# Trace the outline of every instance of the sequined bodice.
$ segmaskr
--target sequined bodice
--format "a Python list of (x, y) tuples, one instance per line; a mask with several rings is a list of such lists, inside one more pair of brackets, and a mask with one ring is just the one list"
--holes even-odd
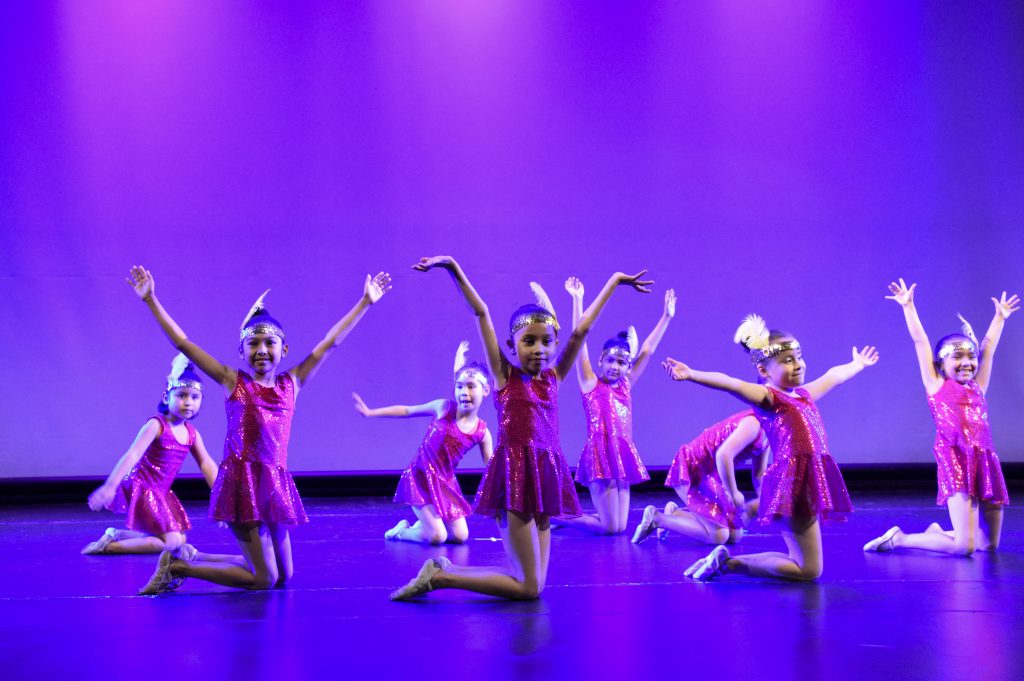
[(477, 428), (470, 434), (462, 432), (458, 426), (456, 405), (449, 400), (446, 411), (443, 415), (432, 420), (417, 453), (417, 459), (427, 460), (436, 465), (442, 465), (448, 468), (454, 468), (466, 453), (483, 439), (487, 426), (483, 419), (478, 419)]
[(294, 382), (288, 372), (277, 374), (274, 387), (265, 387), (255, 383), (246, 372), (239, 371), (235, 388), (226, 400), (227, 430), (225, 444), (224, 457), (235, 456), (247, 461), (255, 461), (287, 469), (287, 450), (295, 401)]
[(155, 416), (162, 426), (162, 432), (150, 445), (128, 475), (143, 480), (149, 487), (162, 489), (166, 493), (177, 474), (196, 439), (196, 429), (188, 422), (184, 423), (189, 436), (185, 444), (178, 442), (172, 430), (171, 424), (162, 416)]
[(936, 394), (928, 396), (928, 401), (936, 427), (936, 446), (945, 445), (964, 448), (975, 447), (988, 450), (993, 449), (993, 444), (987, 409), (987, 401), (979, 385), (973, 380), (963, 384), (947, 379)]
[[(700, 451), (709, 455), (713, 460), (713, 455), (722, 444), (737, 428), (743, 419), (752, 416), (756, 417), (754, 410), (747, 410), (733, 415), (705, 429), (695, 442), (700, 445)], [(756, 438), (734, 457), (734, 462), (739, 463), (750, 460), (762, 454), (768, 446), (768, 441), (763, 428), (758, 433)]]
[(558, 408), (557, 402), (558, 388), (557, 378), (554, 369), (545, 370), (533, 379), (518, 368), (513, 366), (505, 386), (495, 392), (495, 404), (499, 422), (498, 445), (507, 448), (527, 447), (548, 450), (560, 451)]
[(599, 379), (593, 390), (582, 394), (584, 411), (587, 422), (588, 437), (603, 433), (608, 438), (623, 438), (632, 443), (632, 409), (631, 388), (628, 378), (624, 377), (612, 385)]
[(784, 457), (813, 455), (818, 456), (829, 454), (827, 438), (820, 414), (809, 392), (802, 388), (797, 388), (794, 395), (790, 395), (769, 386), (773, 396), (773, 405), (769, 410), (755, 409), (755, 414), (765, 433), (776, 460)]

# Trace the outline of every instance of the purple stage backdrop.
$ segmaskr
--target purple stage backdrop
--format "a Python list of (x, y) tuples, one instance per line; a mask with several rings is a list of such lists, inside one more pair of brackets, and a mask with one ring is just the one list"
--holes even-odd
[[(833, 452), (840, 463), (929, 462), (933, 428), (901, 311), (884, 297), (894, 276), (918, 282), (918, 307), (932, 339), (956, 329), (959, 311), (983, 334), (1001, 289), (1024, 293), (1024, 7), (1021, 3), (635, 2), (232, 2), (6, 2), (0, 10), (0, 303), (11, 381), (0, 415), (4, 439), (0, 477), (105, 475), (155, 408), (173, 351), (124, 280), (130, 264), (152, 269), (162, 301), (193, 339), (223, 361), (236, 362), (238, 324), (257, 294), (270, 287), (269, 309), (289, 330), (289, 367), (357, 300), (365, 274), (386, 268), (395, 276), (394, 289), (361, 323), (300, 395), (289, 462), (294, 471), (396, 470), (406, 465), (425, 429), (425, 420), (364, 420), (352, 410), (350, 392), (359, 391), (370, 404), (417, 403), (449, 394), (454, 347), (465, 337), (481, 357), (474, 321), (444, 274), (409, 270), (419, 256), (447, 252), (460, 259), (501, 328), (537, 279), (569, 319), (566, 275), (580, 275), (591, 298), (612, 271), (649, 269), (658, 286), (652, 296), (619, 290), (596, 327), (591, 348), (632, 322), (645, 335), (660, 315), (665, 288), (679, 292), (679, 312), (656, 355), (752, 378), (750, 363), (730, 340), (741, 317), (752, 310), (801, 338), (811, 377), (849, 358), (853, 344), (877, 344), (883, 360), (822, 401)], [(742, 406), (726, 395), (669, 380), (653, 365), (635, 389), (635, 438), (648, 465), (667, 465), (680, 444)], [(1024, 461), (1024, 313), (1008, 322), (989, 394), (995, 440), (1004, 461)], [(574, 464), (583, 440), (583, 417), (575, 376), (561, 393), (564, 448)], [(217, 459), (225, 427), (221, 394), (210, 384), (196, 424)], [(490, 400), (483, 416), (496, 426)]]

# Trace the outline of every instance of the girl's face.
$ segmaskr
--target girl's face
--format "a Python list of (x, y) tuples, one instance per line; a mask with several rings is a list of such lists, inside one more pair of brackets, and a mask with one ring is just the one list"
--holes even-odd
[(799, 347), (791, 350), (787, 350), (759, 365), (758, 372), (762, 377), (778, 388), (788, 390), (798, 387), (804, 383), (806, 365), (802, 357), (802, 353)]
[(263, 333), (256, 333), (243, 340), (240, 352), (242, 358), (257, 376), (272, 375), (283, 358), (287, 353), (287, 347), (277, 335)]
[(552, 326), (541, 322), (537, 322), (519, 329), (507, 343), (509, 347), (515, 354), (520, 367), (525, 372), (532, 375), (538, 374), (545, 369), (554, 357), (558, 342), (557, 333)]
[(629, 361), (620, 355), (614, 354), (606, 353), (601, 356), (598, 365), (599, 378), (609, 384), (615, 384), (621, 378), (629, 373), (630, 367)]
[(455, 397), (458, 411), (462, 414), (472, 414), (478, 411), (484, 399), (491, 392), (488, 382), (482, 378), (478, 371), (465, 371), (456, 376), (455, 384)]
[(164, 402), (167, 405), (169, 414), (181, 420), (187, 420), (192, 418), (197, 415), (201, 405), (202, 399), (202, 394), (200, 390), (188, 387), (175, 388), (165, 395)]
[(978, 359), (973, 350), (967, 349), (960, 349), (949, 355), (944, 358), (941, 363), (942, 374), (948, 379), (953, 380), (959, 383), (964, 384), (974, 379), (978, 369)]

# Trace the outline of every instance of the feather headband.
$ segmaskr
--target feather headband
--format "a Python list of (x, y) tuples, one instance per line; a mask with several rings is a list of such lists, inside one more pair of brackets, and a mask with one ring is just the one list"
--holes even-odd
[(800, 344), (796, 339), (790, 338), (778, 343), (770, 343), (771, 334), (763, 318), (755, 314), (748, 314), (738, 328), (734, 336), (734, 342), (740, 344), (749, 351), (753, 364), (759, 364), (788, 350), (795, 350), (800, 348)]
[(171, 372), (167, 378), (167, 390), (186, 387), (202, 391), (202, 383), (200, 378), (195, 372), (195, 366), (183, 353), (179, 353), (172, 361)]
[(625, 346), (622, 345), (621, 333), (618, 337), (609, 341), (602, 354), (611, 355), (621, 357), (631, 363), (635, 361), (638, 355), (639, 347), (638, 339), (635, 327), (631, 325), (626, 331)]
[(958, 317), (962, 325), (962, 332), (967, 340), (951, 340), (940, 347), (938, 351), (937, 356), (940, 361), (951, 355), (961, 351), (968, 351), (978, 355), (979, 342), (971, 325), (962, 315), (958, 314)]
[(537, 282), (530, 282), (530, 287), (536, 298), (537, 304), (544, 312), (537, 310), (525, 311), (514, 319), (510, 327), (510, 335), (514, 335), (518, 330), (535, 323), (542, 323), (552, 326), (557, 333), (560, 329), (555, 311), (550, 299), (542, 287)]
[(267, 289), (254, 303), (243, 320), (240, 333), (240, 340), (244, 340), (254, 335), (262, 333), (277, 336), (284, 342), (285, 334), (279, 323), (270, 316), (265, 307), (264, 300), (271, 289)]

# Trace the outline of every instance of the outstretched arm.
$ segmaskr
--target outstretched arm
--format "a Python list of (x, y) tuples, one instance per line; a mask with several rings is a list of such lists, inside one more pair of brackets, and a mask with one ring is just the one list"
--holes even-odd
[(641, 279), (646, 273), (646, 269), (634, 275), (629, 275), (619, 272), (613, 274), (595, 299), (583, 314), (578, 324), (574, 328), (566, 345), (555, 366), (556, 374), (560, 381), (567, 375), (576, 359), (588, 333), (613, 292), (620, 285), (627, 285), (642, 293), (650, 293), (650, 286), (655, 282)]
[(902, 307), (908, 329), (914, 345), (922, 380), (928, 394), (933, 394), (938, 391), (944, 380), (935, 367), (930, 342), (919, 318), (914, 302), (915, 283), (908, 288), (901, 277), (899, 283), (891, 282), (888, 289), (893, 294), (885, 298), (894, 301)]
[(196, 441), (191, 450), (191, 452), (198, 465), (203, 476), (209, 487), (212, 489), (216, 480), (218, 469), (217, 465), (209, 454), (206, 448), (201, 435), (196, 431)]
[(472, 312), (477, 319), (481, 340), (486, 352), (489, 368), (495, 380), (497, 390), (504, 387), (508, 374), (508, 364), (501, 350), (488, 308), (469, 281), (459, 264), (451, 256), (436, 256), (429, 258), (425, 257), (411, 267), (418, 271), (425, 272), (435, 268), (440, 268), (447, 271)]
[(640, 349), (630, 372), (630, 383), (635, 383), (643, 372), (665, 333), (669, 324), (675, 313), (676, 297), (674, 289), (668, 289), (665, 294), (664, 308), (663, 313), (655, 327), (643, 343)]
[(994, 354), (1002, 333), (1005, 321), (1010, 315), (1020, 309), (1020, 300), (1017, 295), (1013, 295), (1008, 299), (1005, 291), (1003, 291), (1000, 299), (992, 298), (995, 308), (995, 315), (981, 343), (979, 365), (976, 379), (982, 391), (986, 393), (990, 381)]
[(741, 419), (735, 430), (724, 440), (715, 453), (715, 465), (727, 494), (732, 500), (736, 508), (742, 510), (744, 506), (744, 497), (738, 488), (735, 476), (735, 457), (757, 439), (760, 432), (760, 426), (754, 416), (748, 416)]
[[(597, 379), (590, 362), (587, 344), (583, 342), (576, 364), (578, 381), (582, 392), (587, 393), (593, 390), (596, 385)], [(572, 321), (574, 329), (578, 325), (583, 315), (583, 304), (584, 288), (582, 283), (577, 277), (570, 277), (565, 284), (565, 288), (571, 297), (573, 314)]]
[(403, 418), (417, 416), (433, 416), (438, 417), (442, 416), (447, 408), (447, 400), (440, 399), (419, 405), (393, 405), (376, 408), (369, 408), (357, 393), (352, 393), (355, 409), (366, 418), (389, 417)]
[(765, 385), (743, 381), (718, 372), (705, 372), (691, 369), (687, 365), (671, 358), (667, 358), (662, 365), (672, 380), (681, 381), (689, 381), (732, 394), (739, 399), (753, 406), (764, 408), (770, 407), (773, 402), (771, 391)]
[(849, 380), (867, 367), (875, 365), (878, 361), (879, 357), (877, 350), (872, 346), (865, 346), (859, 351), (853, 346), (851, 362), (831, 368), (822, 376), (804, 386), (813, 399), (817, 401), (837, 386)]
[(162, 430), (162, 425), (154, 418), (147, 420), (126, 452), (120, 457), (113, 470), (103, 484), (89, 495), (88, 502), (90, 509), (97, 511), (103, 508), (110, 503), (114, 496), (118, 485), (142, 456), (151, 443), (159, 436)]
[(299, 387), (303, 386), (316, 372), (321, 364), (326, 358), (352, 330), (371, 306), (380, 300), (383, 295), (391, 289), (391, 276), (387, 273), (381, 272), (373, 277), (366, 275), (363, 293), (353, 308), (330, 329), (326, 335), (300, 364), (292, 368), (289, 372)]
[(148, 307), (164, 333), (176, 349), (183, 353), (198, 367), (228, 392), (232, 391), (237, 381), (237, 371), (217, 360), (189, 339), (185, 333), (163, 308), (155, 295), (155, 282), (150, 272), (141, 266), (132, 266), (127, 280), (138, 296)]

